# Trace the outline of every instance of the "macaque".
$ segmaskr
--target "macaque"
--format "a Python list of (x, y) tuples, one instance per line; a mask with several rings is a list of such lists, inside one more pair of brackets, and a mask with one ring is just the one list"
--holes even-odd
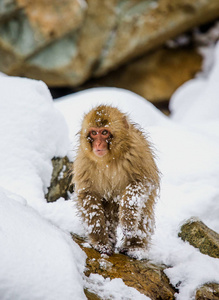
[(142, 132), (134, 124), (129, 121), (127, 116), (114, 107), (102, 105), (90, 111), (84, 118), (80, 134), (80, 143), (74, 164), (73, 177), (73, 181), (77, 195), (77, 205), (82, 218), (87, 227), (89, 240), (90, 244), (102, 254), (112, 255), (115, 250), (117, 230), (118, 225), (121, 227), (123, 236), (119, 252), (130, 256), (136, 258), (139, 251), (147, 249), (149, 245), (151, 236), (154, 230), (154, 207), (159, 189), (159, 172), (154, 160), (154, 156), (149, 143)]

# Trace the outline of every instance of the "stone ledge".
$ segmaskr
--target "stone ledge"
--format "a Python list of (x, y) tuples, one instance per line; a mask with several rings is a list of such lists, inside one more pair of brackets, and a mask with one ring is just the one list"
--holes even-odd
[(193, 246), (199, 249), (201, 253), (208, 255), (215, 258), (219, 258), (219, 234), (216, 232), (207, 227), (204, 223), (197, 218), (192, 217), (194, 218), (191, 218), (182, 225), (181, 230), (178, 235), (180, 237), (185, 241), (187, 241)]

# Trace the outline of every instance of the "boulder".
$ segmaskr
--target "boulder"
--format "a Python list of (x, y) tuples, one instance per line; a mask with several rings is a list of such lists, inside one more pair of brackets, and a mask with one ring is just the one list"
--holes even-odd
[(0, 5), (2, 18), (0, 24), (0, 70), (10, 75), (19, 75), (43, 80), (50, 86), (77, 86), (92, 77), (103, 75), (132, 59), (162, 44), (167, 40), (193, 27), (215, 19), (219, 16), (219, 2), (215, 0), (199, 0), (195, 1), (181, 0), (177, 1), (165, 0), (158, 1), (154, 0), (145, 1), (128, 0), (124, 1), (92, 0), (84, 1), (70, 0), (60, 1), (42, 0), (38, 1), (18, 0), (4, 0)]
[[(132, 287), (136, 289), (141, 293), (149, 297), (153, 300), (157, 299), (164, 300), (164, 299), (168, 300), (175, 299), (174, 295), (176, 291), (171, 285), (167, 277), (163, 271), (168, 267), (164, 265), (156, 265), (146, 260), (136, 260), (122, 254), (115, 254), (109, 257), (107, 256), (101, 256), (101, 254), (92, 248), (86, 247), (84, 244), (84, 240), (72, 234), (74, 241), (78, 243), (87, 256), (85, 275), (89, 277), (91, 273), (102, 275), (104, 278), (108, 278), (112, 279), (117, 278), (121, 278), (127, 286)], [(90, 295), (92, 297), (87, 299), (97, 299), (95, 295)]]
[(71, 178), (72, 178), (71, 174), (72, 164), (67, 157), (62, 157), (64, 158), (54, 158), (52, 159), (53, 169), (50, 187), (48, 187), (48, 191), (46, 195), (45, 196), (48, 202), (52, 202), (55, 201), (61, 197), (65, 198), (66, 200), (68, 197), (68, 191), (72, 193)]
[(194, 218), (191, 218), (183, 224), (180, 231), (178, 235), (185, 241), (187, 241), (193, 246), (199, 249), (201, 253), (208, 255), (215, 258), (219, 258), (219, 234), (209, 228), (202, 222), (197, 218), (192, 217)]
[(157, 50), (147, 54), (125, 65), (101, 78), (93, 79), (89, 81), (79, 88), (80, 89), (89, 88), (95, 86), (105, 86), (122, 88), (130, 90), (140, 95), (160, 108), (161, 103), (166, 104), (175, 90), (185, 82), (189, 80), (195, 76), (197, 72), (201, 71), (202, 62), (203, 60), (201, 55), (193, 47), (175, 48), (162, 47)]
[(48, 47), (52, 42), (64, 38), (68, 34), (76, 31), (83, 21), (85, 12), (85, 6), (82, 1), (63, 0), (65, 1), (40, 0), (36, 1), (22, 0), (2, 0), (0, 6), (0, 58), (0, 70), (8, 74), (19, 75), (18, 72), (22, 70), (22, 66), (26, 60), (37, 52)]

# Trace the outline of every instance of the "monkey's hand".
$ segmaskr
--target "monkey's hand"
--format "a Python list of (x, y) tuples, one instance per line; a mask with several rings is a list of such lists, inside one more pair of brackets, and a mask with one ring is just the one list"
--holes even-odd
[(94, 249), (101, 253), (101, 254), (105, 254), (109, 256), (111, 256), (112, 255), (114, 251), (113, 252), (113, 247), (110, 245), (99, 244), (101, 243), (97, 244), (94, 244), (92, 245)]

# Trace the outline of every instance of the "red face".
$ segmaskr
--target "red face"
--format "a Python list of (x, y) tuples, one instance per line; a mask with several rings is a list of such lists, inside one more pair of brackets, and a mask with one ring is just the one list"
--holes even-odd
[(111, 134), (109, 128), (96, 128), (92, 127), (89, 131), (89, 137), (91, 138), (92, 142), (92, 146), (94, 154), (99, 157), (102, 157), (107, 154), (108, 150), (108, 146)]

